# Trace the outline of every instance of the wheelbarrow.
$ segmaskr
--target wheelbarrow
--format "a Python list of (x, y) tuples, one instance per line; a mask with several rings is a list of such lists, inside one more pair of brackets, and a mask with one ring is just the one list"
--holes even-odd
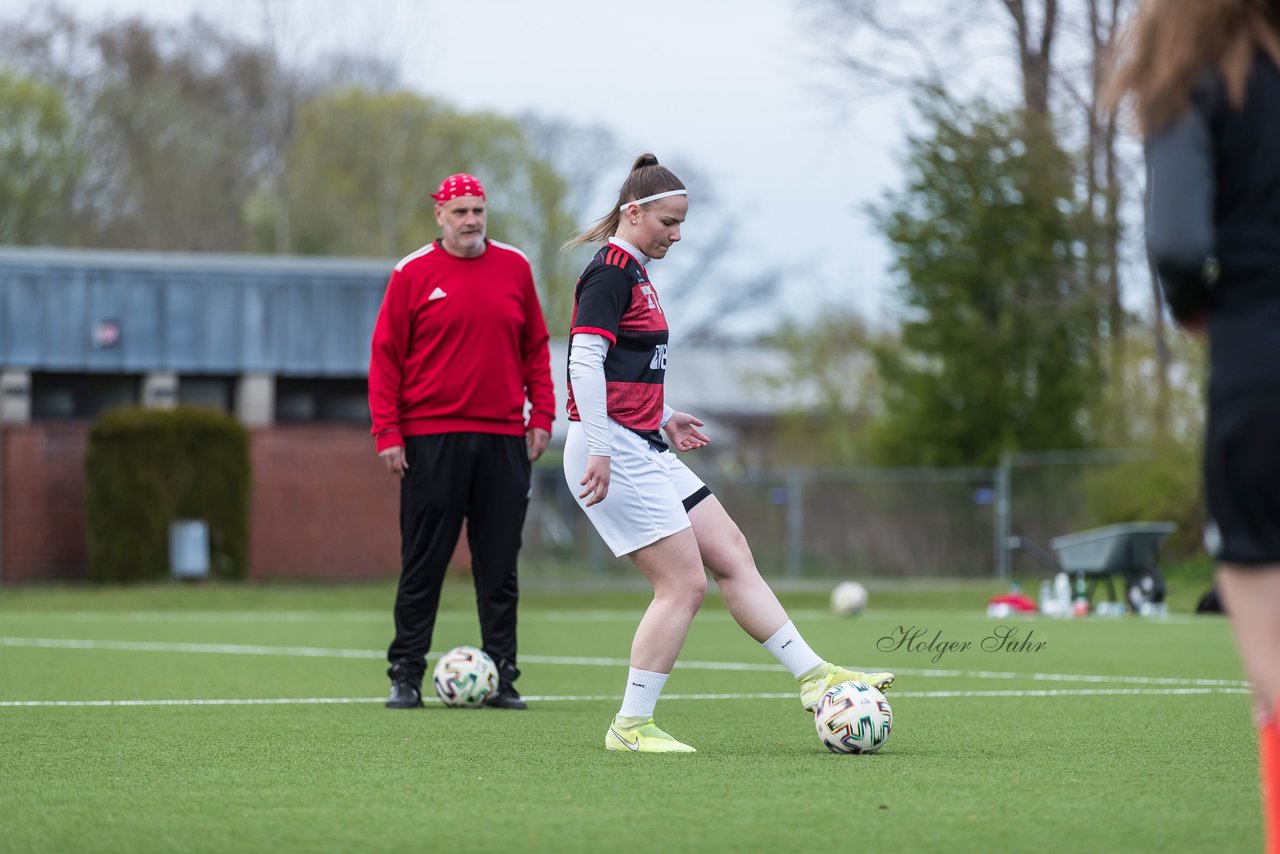
[(1113, 578), (1123, 576), (1127, 604), (1136, 612), (1142, 611), (1144, 605), (1153, 605), (1163, 601), (1165, 593), (1165, 582), (1156, 561), (1161, 544), (1178, 527), (1172, 522), (1137, 522), (1111, 525), (1056, 537), (1049, 541), (1052, 556), (1026, 538), (1017, 536), (1010, 537), (1007, 546), (1011, 551), (1021, 550), (1054, 573), (1066, 572), (1077, 582), (1083, 580), (1086, 585), (1086, 597), (1090, 603), (1099, 583), (1105, 584), (1109, 599), (1118, 603)]

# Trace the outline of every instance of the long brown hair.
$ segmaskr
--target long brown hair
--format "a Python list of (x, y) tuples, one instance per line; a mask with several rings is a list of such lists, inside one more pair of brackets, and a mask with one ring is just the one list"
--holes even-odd
[(1189, 105), (1197, 74), (1206, 67), (1218, 70), (1224, 79), (1229, 103), (1237, 110), (1243, 108), (1248, 80), (1258, 50), (1263, 51), (1280, 67), (1280, 0), (1146, 0), (1118, 45), (1119, 50), (1113, 58), (1115, 71), (1104, 99), (1113, 109), (1131, 93), (1142, 133), (1149, 135), (1162, 129)]
[(600, 219), (589, 229), (575, 236), (564, 244), (562, 252), (587, 243), (602, 243), (615, 234), (620, 223), (621, 213), (620, 208), (630, 202), (660, 193), (676, 190), (685, 190), (685, 186), (677, 176), (659, 163), (655, 155), (651, 153), (643, 153), (636, 158), (627, 177), (620, 188), (617, 201), (609, 213)]

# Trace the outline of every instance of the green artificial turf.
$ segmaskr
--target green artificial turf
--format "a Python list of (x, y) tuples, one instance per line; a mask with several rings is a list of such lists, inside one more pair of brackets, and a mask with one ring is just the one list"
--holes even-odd
[[(1253, 851), (1261, 849), (1254, 736), (1247, 697), (1226, 624), (1220, 618), (988, 620), (982, 608), (989, 590), (974, 587), (873, 593), (869, 612), (851, 620), (829, 615), (818, 592), (783, 596), (798, 626), (818, 653), (846, 664), (893, 669), (895, 730), (878, 756), (832, 756), (821, 746), (789, 675), (739, 629), (714, 597), (698, 618), (658, 708), (658, 723), (700, 752), (680, 756), (616, 755), (602, 750), (604, 731), (620, 699), (631, 635), (646, 600), (641, 593), (529, 590), (522, 604), (520, 643), (527, 712), (383, 709), (392, 587), (178, 587), (0, 591), (0, 851), (273, 851), (796, 851), (869, 848), (891, 851)], [(455, 583), (446, 595), (434, 649), (479, 642), (469, 588)], [(163, 705), (154, 701), (288, 700), (327, 702)], [(139, 705), (47, 705), (58, 701), (139, 701)]]

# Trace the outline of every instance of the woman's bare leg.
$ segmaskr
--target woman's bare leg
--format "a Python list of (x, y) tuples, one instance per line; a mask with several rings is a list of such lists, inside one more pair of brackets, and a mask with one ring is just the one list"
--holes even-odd
[(654, 586), (654, 597), (636, 630), (631, 651), (631, 666), (653, 672), (670, 673), (705, 594), (707, 582), (698, 549), (698, 544), (691, 529), (686, 529), (631, 553), (629, 557)]
[(689, 513), (701, 558), (717, 583), (729, 612), (743, 629), (758, 642), (763, 643), (788, 622), (789, 618), (773, 591), (761, 576), (745, 537), (713, 494), (700, 502)]

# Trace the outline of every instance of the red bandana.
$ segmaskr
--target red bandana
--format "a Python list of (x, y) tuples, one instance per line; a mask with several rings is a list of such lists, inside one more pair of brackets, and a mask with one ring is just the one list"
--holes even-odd
[(443, 203), (459, 197), (470, 196), (485, 198), (485, 193), (481, 182), (473, 176), (465, 173), (458, 173), (444, 179), (436, 192), (432, 194), (432, 198), (438, 203)]

